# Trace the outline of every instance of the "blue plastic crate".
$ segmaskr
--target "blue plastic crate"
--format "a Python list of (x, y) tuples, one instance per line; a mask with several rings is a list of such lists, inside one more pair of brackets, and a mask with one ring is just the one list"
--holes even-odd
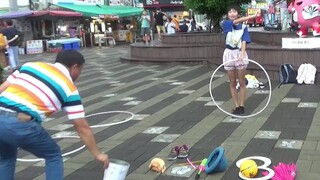
[(74, 49), (79, 50), (80, 48), (80, 43), (78, 42), (74, 42), (76, 43), (72, 43), (72, 49)]
[(70, 43), (66, 44), (62, 44), (62, 49), (65, 50), (72, 49), (72, 44)]

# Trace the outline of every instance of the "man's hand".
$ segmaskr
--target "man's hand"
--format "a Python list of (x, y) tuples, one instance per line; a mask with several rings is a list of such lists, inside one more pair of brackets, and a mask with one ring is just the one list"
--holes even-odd
[(95, 157), (97, 161), (99, 161), (103, 163), (104, 164), (104, 168), (107, 168), (109, 165), (109, 159), (107, 154), (99, 153), (101, 154), (99, 154)]

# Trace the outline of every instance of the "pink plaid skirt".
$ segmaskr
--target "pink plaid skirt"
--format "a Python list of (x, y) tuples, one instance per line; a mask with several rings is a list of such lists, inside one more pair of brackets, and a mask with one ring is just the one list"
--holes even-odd
[(233, 61), (228, 63), (226, 62), (233, 60), (238, 59), (241, 52), (239, 49), (231, 50), (226, 48), (223, 55), (223, 63), (227, 63), (224, 65), (225, 70), (245, 69), (249, 63), (248, 58), (248, 56), (246, 52), (244, 58), (241, 64), (239, 61)]

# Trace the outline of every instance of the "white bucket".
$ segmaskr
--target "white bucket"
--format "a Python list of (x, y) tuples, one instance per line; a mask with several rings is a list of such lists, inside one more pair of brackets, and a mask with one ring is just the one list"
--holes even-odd
[(125, 180), (125, 178), (129, 169), (130, 165), (128, 162), (123, 161), (114, 159), (110, 159), (109, 161), (109, 165), (107, 169), (105, 169), (104, 174), (103, 180)]

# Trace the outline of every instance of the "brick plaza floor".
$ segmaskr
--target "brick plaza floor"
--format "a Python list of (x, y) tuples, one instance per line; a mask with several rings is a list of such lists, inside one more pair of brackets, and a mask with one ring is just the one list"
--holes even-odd
[[(201, 65), (168, 65), (154, 64), (150, 65), (124, 62), (120, 61), (120, 57), (129, 51), (129, 46), (122, 45), (117, 47), (89, 48), (81, 50), (86, 59), (86, 64), (77, 83), (87, 115), (100, 112), (111, 111), (129, 111), (135, 114), (134, 120), (119, 125), (93, 129), (98, 144), (102, 151), (108, 153), (111, 158), (124, 160), (131, 164), (126, 180), (145, 180), (194, 179), (195, 173), (189, 165), (185, 173), (176, 172), (179, 163), (185, 163), (186, 159), (179, 159), (175, 161), (167, 161), (167, 157), (172, 147), (187, 144), (190, 149), (188, 157), (192, 160), (200, 160), (207, 157), (216, 147), (223, 146), (229, 165), (225, 172), (207, 175), (202, 174), (200, 179), (216, 180), (220, 179), (229, 180), (239, 179), (238, 174), (239, 170), (235, 164), (239, 159), (250, 156), (262, 156), (270, 158), (272, 162), (270, 168), (280, 162), (288, 163), (292, 162), (297, 164), (297, 179), (306, 180), (314, 180), (319, 179), (320, 153), (320, 109), (319, 105), (320, 97), (319, 84), (311, 85), (297, 85), (289, 84), (277, 89), (278, 81), (272, 81), (272, 97), (270, 103), (262, 113), (255, 117), (244, 119), (233, 119), (221, 112), (211, 101), (208, 88), (208, 84), (214, 68)], [(65, 157), (65, 180), (102, 180), (104, 171), (101, 164), (95, 161), (87, 150), (84, 149), (76, 153)], [(72, 123), (68, 121), (64, 113), (60, 112), (47, 119), (43, 125), (52, 136), (67, 135), (76, 135)], [(213, 91), (217, 101), (224, 108), (229, 111), (233, 108), (229, 90), (229, 86), (225, 72), (221, 71), (213, 80)], [(44, 179), (44, 162), (17, 162), (16, 175), (16, 180), (39, 180)], [(246, 114), (258, 112), (266, 103), (269, 91), (267, 87), (263, 89), (247, 89)], [(94, 125), (121, 121), (129, 116), (115, 113), (95, 116), (88, 118), (89, 124)], [(165, 160), (167, 169), (162, 175), (149, 170), (148, 166), (153, 157), (159, 157)], [(57, 139), (63, 153), (79, 148), (83, 144), (77, 139)], [(22, 62), (39, 61), (53, 62), (56, 54), (27, 55), (21, 56)], [(34, 158), (29, 153), (21, 151), (18, 158)]]

